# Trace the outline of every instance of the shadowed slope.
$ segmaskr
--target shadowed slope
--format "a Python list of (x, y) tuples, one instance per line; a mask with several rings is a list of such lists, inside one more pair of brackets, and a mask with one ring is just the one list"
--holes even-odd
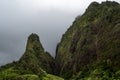
[[(96, 78), (103, 77), (105, 76), (106, 80), (108, 77), (108, 80), (114, 78), (114, 76), (117, 80), (118, 78), (115, 73), (120, 70), (120, 63), (119, 65), (120, 59), (120, 15), (120, 4), (113, 2), (108, 1), (100, 4), (96, 2), (91, 3), (87, 10), (86, 11), (82, 16), (76, 18), (76, 19), (73, 23), (73, 24), (66, 32), (63, 36), (59, 45), (58, 44), (56, 59), (56, 65), (57, 69), (56, 70), (56, 74), (68, 79), (73, 77), (80, 79), (85, 78), (91, 76), (91, 75), (95, 77), (91, 80), (96, 80)], [(92, 75), (92, 74), (94, 70), (98, 70), (98, 73), (95, 73), (95, 75)]]

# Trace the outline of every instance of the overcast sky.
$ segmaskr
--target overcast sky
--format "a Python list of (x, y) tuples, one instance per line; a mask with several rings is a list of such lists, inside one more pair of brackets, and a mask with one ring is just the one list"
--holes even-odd
[[(76, 16), (83, 14), (85, 10), (92, 1), (98, 1), (96, 2), (106, 1), (104, 0), (0, 0), (0, 65), (6, 64), (6, 63), (14, 61), (12, 60), (17, 60), (21, 57), (25, 50), (27, 38), (31, 33), (37, 33), (40, 37), (40, 39), (44, 48), (54, 56), (55, 54), (55, 49), (58, 42), (60, 41), (62, 34), (64, 34), (67, 29), (72, 23), (74, 20)], [(120, 0), (115, 0), (118, 2), (120, 2)]]

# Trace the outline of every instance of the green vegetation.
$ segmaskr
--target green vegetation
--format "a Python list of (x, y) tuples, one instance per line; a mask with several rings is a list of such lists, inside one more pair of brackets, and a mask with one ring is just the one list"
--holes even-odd
[(5, 71), (0, 72), (0, 80), (65, 80), (61, 78), (53, 75), (47, 74), (47, 73), (43, 75), (27, 74), (20, 74), (18, 70), (14, 70), (13, 68), (8, 68), (10, 69), (6, 69)]
[(26, 49), (25, 53), (23, 55), (20, 59), (19, 61), (13, 61), (13, 63), (6, 64), (5, 66), (1, 66), (0, 71), (0, 80), (65, 80), (116, 80), (120, 80), (120, 28), (120, 4), (116, 2), (106, 1), (107, 2), (103, 2), (100, 4), (96, 2), (91, 3), (87, 10), (86, 11), (82, 16), (78, 16), (71, 27), (66, 31), (62, 38), (60, 43), (57, 44), (55, 60), (48, 52), (45, 52), (40, 42), (39, 37), (37, 34), (31, 34), (28, 38)]
[(31, 34), (28, 38), (26, 49), (25, 53), (23, 55), (20, 59), (20, 60), (15, 62), (15, 61), (12, 63), (6, 64), (5, 66), (1, 66), (0, 71), (0, 80), (64, 80), (61, 78), (53, 75), (47, 74), (50, 73), (52, 74), (53, 72), (54, 62), (52, 57), (49, 53), (44, 51), (44, 49), (41, 44), (39, 38), (37, 34)]
[(67, 79), (71, 79), (72, 78), (76, 80), (114, 80), (120, 79), (119, 74), (115, 74), (118, 73), (119, 73), (120, 67), (120, 63), (119, 65), (120, 59), (120, 14), (120, 4), (116, 3), (117, 2), (105, 1), (107, 2), (103, 2), (100, 4), (96, 2), (91, 3), (87, 10), (86, 11), (82, 16), (78, 16), (71, 27), (69, 28), (63, 36), (59, 45), (57, 49), (56, 62), (57, 67), (55, 71), (56, 71), (56, 74)]

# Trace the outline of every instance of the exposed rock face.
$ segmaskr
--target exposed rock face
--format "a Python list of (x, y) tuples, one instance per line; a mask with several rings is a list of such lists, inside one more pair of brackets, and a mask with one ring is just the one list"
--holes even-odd
[(83, 78), (89, 76), (94, 70), (99, 69), (102, 71), (108, 72), (107, 76), (113, 74), (117, 71), (120, 70), (120, 63), (119, 65), (120, 59), (120, 4), (119, 4), (115, 2), (111, 2), (107, 1), (100, 4), (96, 2), (91, 3), (87, 10), (86, 11), (82, 16), (77, 17), (73, 24), (66, 32), (63, 36), (59, 45), (58, 46), (56, 57), (56, 65), (57, 69), (56, 70), (56, 74), (66, 78), (70, 78), (75, 76), (73, 75), (77, 75), (77, 78)]

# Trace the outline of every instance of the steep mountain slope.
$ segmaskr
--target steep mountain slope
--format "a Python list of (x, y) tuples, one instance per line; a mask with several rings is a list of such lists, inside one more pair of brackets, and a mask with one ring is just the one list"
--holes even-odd
[(38, 35), (34, 34), (31, 34), (28, 38), (26, 49), (25, 53), (23, 55), (20, 59), (19, 62), (20, 66), (24, 67), (24, 69), (27, 69), (32, 70), (32, 68), (35, 73), (39, 73), (35, 71), (40, 71), (38, 70), (34, 70), (35, 69), (39, 69), (39, 67), (45, 70), (46, 72), (51, 73), (52, 73), (52, 69), (53, 59), (49, 54), (49, 53), (44, 51), (44, 49), (41, 44), (39, 39)]
[(73, 24), (67, 31), (63, 36), (60, 43), (58, 45), (57, 52), (55, 60), (56, 60), (56, 74), (65, 78), (68, 79), (72, 78), (77, 79), (81, 79), (100, 80), (120, 79), (120, 63), (119, 65), (120, 59), (120, 4), (115, 2), (105, 1), (107, 2), (103, 2), (100, 4), (96, 2), (91, 3), (87, 10), (86, 11), (82, 16), (77, 17)]

